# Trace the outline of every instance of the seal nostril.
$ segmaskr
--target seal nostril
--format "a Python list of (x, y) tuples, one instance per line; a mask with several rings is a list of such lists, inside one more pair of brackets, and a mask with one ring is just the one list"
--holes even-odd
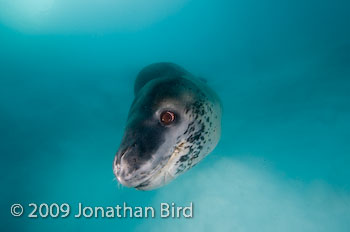
[(122, 151), (120, 155), (119, 154), (119, 159), (121, 159), (124, 155), (125, 154), (127, 149), (125, 149), (124, 151), (123, 149), (123, 153)]
[(126, 154), (129, 149), (130, 148), (127, 148), (123, 150), (120, 155), (119, 158), (120, 159)]
[[(120, 163), (123, 157), (125, 158), (124, 156), (131, 150), (135, 148), (137, 145), (138, 144), (134, 143), (133, 144), (129, 146), (120, 152), (117, 153), (117, 158), (115, 164), (116, 164)], [(130, 160), (133, 161), (135, 164), (137, 160), (137, 159), (133, 159), (135, 160)]]

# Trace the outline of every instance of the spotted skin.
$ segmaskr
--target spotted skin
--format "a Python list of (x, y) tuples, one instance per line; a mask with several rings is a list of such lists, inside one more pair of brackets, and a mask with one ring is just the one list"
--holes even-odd
[(207, 155), (208, 155), (216, 144), (218, 138), (212, 139), (212, 135), (217, 133), (219, 128), (217, 126), (213, 126), (212, 118), (216, 118), (218, 117), (213, 109), (214, 105), (207, 102), (205, 97), (203, 95), (204, 99), (196, 102), (189, 107), (185, 114), (187, 114), (191, 121), (188, 125), (184, 133), (180, 136), (179, 136), (175, 147), (181, 146), (182, 150), (181, 155), (179, 155), (177, 160), (174, 165), (174, 167), (176, 170), (173, 176), (177, 176), (182, 173), (188, 170), (194, 166)]
[[(120, 147), (114, 162), (114, 171), (118, 181), (124, 185), (142, 190), (149, 190), (163, 186), (198, 163), (215, 148), (220, 138), (222, 105), (218, 97), (208, 85), (182, 68), (172, 63), (158, 63), (146, 67), (140, 73), (135, 83), (135, 99), (130, 109), (125, 133)], [(158, 116), (165, 110), (170, 110), (176, 115), (174, 123), (170, 126), (160, 125)]]

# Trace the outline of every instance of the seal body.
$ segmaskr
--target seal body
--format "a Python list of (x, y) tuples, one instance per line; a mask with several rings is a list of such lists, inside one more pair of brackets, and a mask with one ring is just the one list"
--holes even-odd
[(144, 68), (137, 76), (134, 87), (135, 98), (130, 109), (123, 138), (114, 160), (114, 173), (121, 184), (143, 190), (148, 190), (160, 187), (172, 180), (195, 165), (213, 150), (219, 141), (221, 130), (221, 119), (222, 107), (218, 96), (202, 81), (178, 65), (171, 63), (155, 63)]

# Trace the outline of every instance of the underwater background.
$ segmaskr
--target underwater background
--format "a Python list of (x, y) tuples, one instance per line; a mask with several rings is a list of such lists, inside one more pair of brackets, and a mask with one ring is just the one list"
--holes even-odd
[[(230, 1), (188, 0), (0, 0), (0, 180), (2, 186), (0, 192), (0, 231), (240, 231), (244, 232), (299, 231), (350, 231), (350, 1), (330, 0), (313, 1), (243, 0)], [(112, 163), (122, 137), (128, 111), (133, 98), (133, 83), (137, 74), (145, 65), (161, 61), (175, 62), (194, 74), (205, 78), (220, 97), (224, 106), (221, 141), (215, 150), (195, 167), (166, 186), (156, 190), (144, 192), (118, 185), (112, 170)], [(158, 215), (155, 219), (59, 218), (31, 219), (24, 215), (17, 218), (10, 214), (11, 204), (18, 203), (26, 205), (30, 203), (68, 203), (75, 206), (78, 202), (91, 206), (113, 206), (124, 202), (132, 206), (152, 206), (158, 209), (160, 202), (172, 202), (180, 206), (194, 205), (193, 219), (161, 219)]]

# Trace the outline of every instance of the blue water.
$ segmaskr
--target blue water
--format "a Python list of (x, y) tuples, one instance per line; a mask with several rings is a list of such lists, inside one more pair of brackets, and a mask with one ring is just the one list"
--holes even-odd
[[(49, 0), (1, 0), (0, 5), (0, 130), (1, 216), (0, 231), (240, 231), (244, 232), (299, 231), (350, 231), (350, 7), (348, 1), (310, 1), (244, 0), (232, 1), (186, 0), (173, 1), (109, 0), (98, 1), (86, 0), (67, 1)], [(163, 188), (147, 192), (122, 187), (115, 181), (112, 169), (112, 162), (122, 136), (124, 124), (133, 96), (133, 81), (139, 70), (146, 65), (160, 61), (171, 61), (183, 66), (194, 74), (205, 78), (222, 100), (224, 106), (222, 138), (217, 148), (198, 165)], [(79, 202), (92, 206), (113, 206), (125, 202), (133, 206), (152, 206), (158, 209), (161, 201), (185, 206), (193, 201), (195, 217), (188, 219), (161, 219), (158, 215), (155, 219), (59, 218), (32, 219), (27, 217), (32, 203), (68, 203), (74, 206)], [(23, 217), (11, 217), (10, 208), (16, 202), (26, 206)]]

